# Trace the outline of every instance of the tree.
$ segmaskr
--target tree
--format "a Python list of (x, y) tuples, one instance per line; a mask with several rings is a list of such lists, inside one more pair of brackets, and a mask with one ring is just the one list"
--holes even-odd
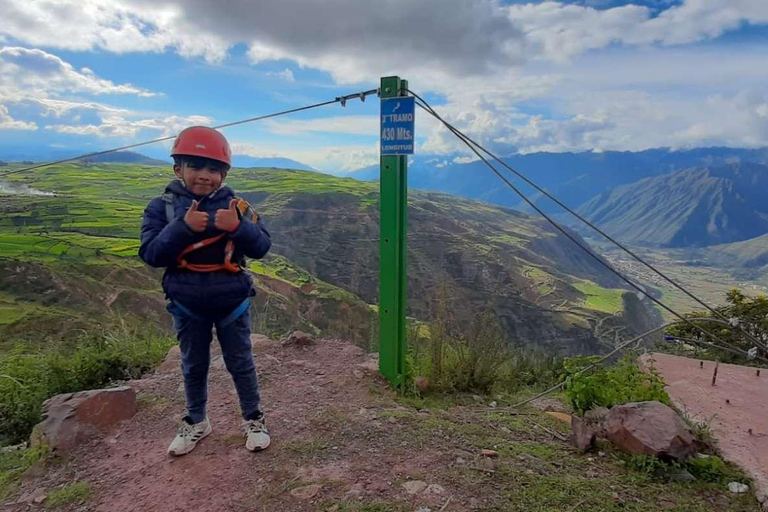
[[(678, 324), (667, 329), (665, 338), (666, 348), (671, 348), (669, 344), (673, 344), (680, 350), (680, 340), (691, 340), (687, 343), (683, 341), (682, 352), (691, 352), (695, 350), (698, 357), (742, 364), (755, 360), (743, 355), (738, 355), (714, 346), (715, 344), (747, 352), (755, 347), (755, 343), (741, 331), (745, 331), (758, 340), (764, 346), (768, 345), (768, 298), (764, 295), (752, 298), (748, 297), (736, 288), (726, 294), (726, 305), (714, 309), (726, 318), (738, 324), (727, 326), (719, 322), (699, 321), (695, 324), (718, 337), (718, 342), (689, 324)], [(716, 317), (708, 311), (692, 313), (686, 316), (690, 318), (711, 318)], [(764, 349), (757, 346), (757, 358), (764, 358), (768, 355)]]

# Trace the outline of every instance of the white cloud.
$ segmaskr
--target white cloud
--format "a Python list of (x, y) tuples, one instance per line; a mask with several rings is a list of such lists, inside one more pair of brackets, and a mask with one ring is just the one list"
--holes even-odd
[[(580, 149), (641, 149), (658, 145), (732, 144), (737, 145), (768, 144), (764, 124), (768, 111), (764, 101), (746, 102), (744, 94), (765, 95), (768, 65), (765, 46), (745, 52), (740, 44), (714, 53), (707, 48), (682, 46), (712, 39), (746, 24), (768, 25), (768, 0), (685, 0), (678, 6), (659, 0), (657, 9), (631, 4), (610, 8), (605, 0), (589, 0), (578, 4), (553, 1), (505, 4), (499, 0), (390, 0), (384, 9), (371, 9), (367, 3), (350, 0), (315, 2), (287, 0), (267, 6), (247, 0), (231, 0), (223, 4), (206, 0), (55, 0), (6, 0), (0, 36), (32, 45), (75, 50), (103, 49), (114, 53), (175, 51), (181, 55), (221, 62), (233, 45), (245, 43), (252, 63), (286, 59), (304, 67), (328, 72), (337, 84), (377, 84), (379, 76), (396, 73), (408, 78), (413, 90), (441, 95), (439, 110), (451, 122), (497, 152)], [(14, 73), (0, 73), (0, 99), (10, 105), (4, 80), (15, 80), (13, 92), (45, 90), (33, 99), (51, 118), (92, 114), (102, 120), (102, 126), (88, 120), (80, 130), (102, 136), (133, 133), (159, 124), (153, 115), (111, 111), (111, 106), (59, 96), (42, 80), (13, 78)], [(327, 119), (273, 121), (268, 130), (284, 136), (309, 137), (321, 133), (360, 135), (378, 131), (373, 116), (341, 116)], [(113, 84), (44, 52), (38, 63), (54, 66), (57, 86), (82, 94), (152, 94), (129, 84)], [(417, 130), (422, 142), (421, 151), (444, 155), (467, 150), (436, 122), (420, 112)], [(371, 161), (372, 148), (359, 147), (344, 157), (344, 150), (326, 152), (330, 165), (344, 167), (348, 161)], [(296, 79), (289, 67), (271, 74), (289, 82)], [(284, 154), (298, 151), (286, 145)]]
[(11, 116), (7, 107), (3, 105), (0, 105), (0, 130), (37, 130), (37, 125), (33, 122), (27, 122), (15, 120)]
[(267, 72), (267, 76), (271, 76), (274, 77), (279, 78), (288, 82), (293, 83), (295, 82), (295, 78), (294, 74), (292, 70), (288, 68), (281, 71), (271, 72)]
[(168, 116), (145, 119), (131, 119), (136, 115), (121, 116), (112, 114), (101, 117), (100, 124), (58, 124), (45, 126), (46, 130), (75, 135), (90, 135), (102, 138), (109, 137), (117, 137), (128, 138), (135, 137), (142, 133), (148, 136), (159, 137), (171, 136), (192, 125), (211, 125), (211, 119), (203, 116)]
[(378, 116), (360, 115), (358, 116), (340, 116), (300, 120), (291, 119), (277, 120), (269, 120), (266, 124), (269, 130), (276, 134), (294, 136), (309, 133), (329, 133), (370, 136), (378, 135), (379, 123)]
[(687, 0), (681, 4), (664, 10), (654, 17), (654, 10), (644, 6), (631, 4), (605, 9), (555, 2), (532, 3), (509, 6), (509, 17), (521, 27), (527, 38), (536, 45), (542, 56), (554, 60), (565, 60), (590, 50), (603, 48), (614, 43), (629, 45), (649, 45), (656, 42), (665, 45), (679, 45), (715, 38), (746, 23), (757, 25), (768, 23), (768, 3), (764, 0)]
[[(80, 51), (100, 48), (115, 53), (144, 52), (161, 52), (172, 48), (185, 57), (203, 57), (211, 62), (223, 60), (230, 45), (225, 37), (201, 30), (199, 26), (186, 21), (184, 4), (169, 2), (147, 2), (124, 0), (9, 0), (4, 3), (1, 33), (31, 45)], [(221, 12), (227, 12), (212, 2), (210, 7)]]
[(267, 158), (281, 156), (305, 163), (316, 169), (333, 174), (341, 174), (378, 163), (379, 159), (378, 142), (367, 145), (325, 146), (310, 148), (287, 144), (256, 145), (252, 143), (233, 141), (231, 144), (233, 153), (261, 158)]
[(57, 56), (40, 50), (17, 47), (1, 47), (0, 52), (0, 95), (33, 98), (51, 94), (58, 95), (65, 93), (83, 93), (99, 95), (108, 94), (126, 94), (144, 97), (154, 96), (155, 93), (127, 84), (115, 84), (111, 81), (97, 77), (93, 71), (85, 67), (79, 71)]

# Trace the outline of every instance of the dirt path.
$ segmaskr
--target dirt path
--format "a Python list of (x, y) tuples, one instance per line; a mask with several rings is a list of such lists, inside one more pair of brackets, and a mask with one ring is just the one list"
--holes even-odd
[[(753, 495), (730, 495), (726, 489), (658, 483), (626, 469), (617, 453), (583, 455), (561, 439), (570, 430), (568, 425), (534, 409), (509, 413), (489, 407), (491, 400), (505, 402), (500, 397), (434, 396), (423, 400), (398, 398), (376, 373), (376, 362), (355, 346), (339, 341), (321, 340), (309, 348), (286, 347), (260, 336), (252, 337), (273, 446), (258, 455), (244, 450), (236, 394), (219, 354), (214, 357), (209, 386), (209, 412), (214, 432), (191, 453), (178, 459), (165, 455), (185, 405), (176, 350), (151, 377), (129, 383), (138, 391), (139, 411), (121, 430), (82, 446), (57, 462), (55, 458), (24, 475), (21, 487), (0, 509), (12, 511), (39, 511), (51, 505), (52, 493), (78, 482), (90, 490), (90, 497), (55, 507), (56, 512), (233, 512), (278, 511), (373, 512), (547, 511), (582, 510), (654, 512), (663, 509), (691, 512), (725, 511), (732, 512), (757, 511)], [(41, 495), (49, 500), (40, 505), (24, 497)]]
[(765, 499), (768, 492), (768, 370), (764, 370), (757, 377), (755, 368), (728, 364), (719, 364), (716, 385), (711, 386), (715, 362), (707, 361), (656, 353), (643, 356), (645, 364), (652, 364), (661, 374), (668, 385), (667, 391), (679, 409), (685, 411), (699, 421), (709, 424), (725, 458), (739, 465), (754, 479), (759, 488), (758, 499)]

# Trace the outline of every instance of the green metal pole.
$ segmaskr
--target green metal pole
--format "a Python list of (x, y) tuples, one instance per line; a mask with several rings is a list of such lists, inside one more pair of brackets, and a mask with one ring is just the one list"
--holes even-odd
[[(405, 371), (406, 329), (406, 294), (407, 276), (406, 253), (407, 219), (407, 156), (380, 156), (380, 267), (379, 336), (380, 372), (395, 386), (402, 385)], [(408, 82), (396, 77), (382, 77), (380, 93), (382, 99), (407, 95)]]

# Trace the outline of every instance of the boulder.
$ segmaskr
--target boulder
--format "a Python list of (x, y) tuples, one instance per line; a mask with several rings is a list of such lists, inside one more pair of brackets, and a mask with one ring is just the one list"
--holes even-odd
[(622, 404), (611, 409), (605, 422), (605, 437), (618, 447), (631, 454), (646, 454), (666, 458), (672, 458), (678, 460), (684, 460), (695, 454), (696, 450), (695, 439), (686, 425), (676, 412), (666, 405), (656, 401)]
[(55, 396), (43, 403), (44, 420), (34, 427), (31, 437), (32, 446), (46, 446), (53, 450), (66, 451), (100, 433), (106, 433), (109, 428), (122, 421), (130, 419), (136, 413), (136, 394), (134, 389), (124, 386), (110, 389), (92, 390)]

